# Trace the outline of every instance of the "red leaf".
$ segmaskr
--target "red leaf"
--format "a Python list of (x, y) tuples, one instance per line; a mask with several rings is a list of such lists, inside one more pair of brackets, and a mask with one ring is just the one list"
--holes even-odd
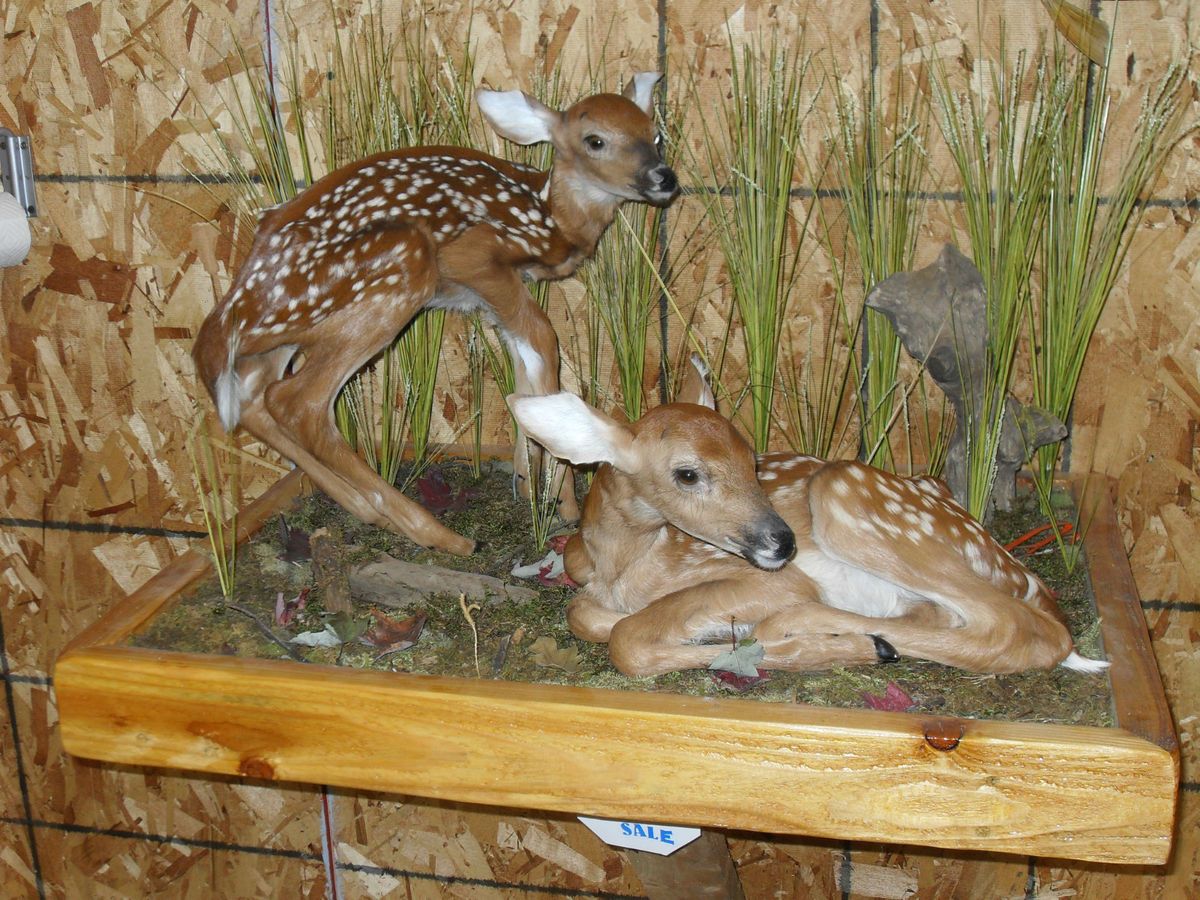
[(863, 691), (862, 696), (867, 707), (878, 710), (903, 712), (915, 706), (915, 701), (894, 682), (889, 682), (883, 697)]
[(423, 612), (406, 619), (398, 620), (376, 610), (371, 610), (375, 622), (360, 639), (363, 643), (376, 647), (384, 653), (396, 652), (411, 647), (418, 641), (427, 618)]
[(549, 587), (565, 586), (572, 588), (577, 588), (580, 586), (564, 571), (555, 576), (550, 575), (553, 569), (553, 564), (548, 564), (540, 569), (537, 576), (537, 580), (541, 585)]
[(715, 670), (711, 672), (713, 680), (719, 687), (737, 693), (744, 693), (759, 684), (770, 680), (769, 671), (758, 668), (756, 676), (741, 676), (725, 670)]
[(455, 489), (446, 480), (440, 469), (432, 467), (415, 482), (421, 497), (422, 505), (435, 514), (463, 508), (475, 495), (475, 491), (471, 489)]
[(275, 624), (282, 626), (288, 626), (295, 617), (296, 613), (304, 609), (311, 589), (303, 588), (298, 595), (289, 600), (285, 600), (284, 592), (278, 592), (275, 610)]

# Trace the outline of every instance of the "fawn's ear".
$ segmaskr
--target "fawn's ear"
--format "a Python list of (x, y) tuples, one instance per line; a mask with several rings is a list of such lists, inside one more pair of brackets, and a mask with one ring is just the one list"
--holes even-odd
[(633, 450), (633, 432), (585, 403), (569, 391), (551, 395), (509, 395), (506, 400), (518, 424), (525, 433), (555, 456), (574, 464), (606, 462), (623, 471), (631, 471), (636, 465), (636, 455)]
[(709, 370), (697, 353), (692, 353), (690, 357), (690, 364), (687, 368), (676, 396), (676, 402), (694, 403), (716, 411), (716, 401), (708, 380)]
[(521, 91), (498, 92), (480, 88), (475, 93), (476, 102), (487, 123), (501, 136), (518, 144), (526, 145), (552, 140), (552, 129), (560, 114), (543, 104), (535, 98)]
[(654, 118), (653, 104), (653, 90), (656, 83), (660, 80), (661, 76), (659, 72), (642, 72), (634, 75), (624, 89), (623, 96), (632, 101), (644, 111), (648, 117)]

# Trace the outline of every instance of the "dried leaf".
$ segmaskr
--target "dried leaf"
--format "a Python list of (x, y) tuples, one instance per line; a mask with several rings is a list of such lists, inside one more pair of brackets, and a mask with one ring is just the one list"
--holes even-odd
[(322, 631), (310, 631), (301, 633), (291, 638), (289, 642), (300, 646), (335, 648), (344, 643), (342, 639), (328, 622)]
[(727, 671), (739, 676), (750, 678), (759, 676), (759, 670), (757, 665), (765, 657), (765, 647), (752, 638), (741, 641), (736, 647), (717, 656), (708, 667), (711, 670)]
[(279, 515), (279, 526), (281, 542), (284, 550), (279, 558), (286, 562), (297, 563), (309, 560), (311, 556), (310, 536), (306, 531), (288, 526), (284, 516)]
[(534, 641), (530, 646), (530, 657), (538, 666), (558, 668), (572, 674), (578, 672), (581, 662), (578, 650), (574, 647), (567, 647), (559, 648), (556, 641), (552, 637), (544, 636)]
[(290, 625), (297, 613), (305, 608), (311, 588), (303, 588), (297, 595), (289, 600), (285, 600), (284, 592), (278, 592), (274, 616), (275, 624), (281, 626)]
[(730, 671), (722, 670), (712, 671), (712, 679), (721, 688), (737, 693), (744, 693), (759, 684), (771, 680), (768, 670), (756, 669), (754, 675), (750, 676), (739, 675)]
[(555, 545), (557, 538), (550, 541), (550, 548), (545, 557), (538, 561), (524, 566), (518, 565), (511, 570), (511, 574), (516, 577), (525, 579), (534, 578), (541, 584), (549, 587), (558, 586), (579, 587), (566, 573), (562, 548), (565, 544), (565, 536), (557, 548)]
[(326, 628), (332, 630), (340, 639), (343, 644), (357, 640), (366, 630), (369, 623), (364, 619), (355, 618), (352, 614), (344, 611), (330, 616), (326, 623)]
[(883, 697), (867, 692), (862, 693), (863, 699), (868, 708), (879, 710), (903, 712), (915, 706), (915, 701), (894, 682), (889, 682)]
[(427, 618), (423, 612), (402, 620), (393, 618), (377, 610), (371, 610), (376, 621), (359, 640), (363, 643), (373, 646), (385, 653), (397, 652), (412, 647), (419, 639)]
[(461, 509), (477, 494), (475, 490), (467, 488), (455, 489), (447, 482), (441, 470), (436, 467), (431, 467), (417, 480), (416, 485), (420, 494), (422, 505), (435, 514), (440, 514), (447, 511)]

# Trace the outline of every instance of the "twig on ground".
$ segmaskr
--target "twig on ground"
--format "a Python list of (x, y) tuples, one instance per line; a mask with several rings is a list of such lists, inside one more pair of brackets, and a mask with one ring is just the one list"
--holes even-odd
[(291, 659), (301, 662), (308, 661), (288, 643), (275, 634), (272, 629), (251, 610), (238, 604), (226, 601), (223, 605), (227, 608), (242, 614), (251, 619), (263, 634), (284, 649)]

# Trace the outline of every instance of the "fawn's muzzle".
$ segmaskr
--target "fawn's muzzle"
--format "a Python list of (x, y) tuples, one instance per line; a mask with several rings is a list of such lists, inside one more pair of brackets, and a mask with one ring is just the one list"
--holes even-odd
[(678, 192), (679, 186), (677, 176), (671, 168), (664, 164), (659, 164), (648, 171), (645, 175), (644, 183), (640, 187), (640, 191), (645, 199), (653, 205), (664, 206), (672, 200)]
[(744, 557), (758, 567), (771, 570), (778, 569), (791, 559), (796, 550), (795, 536), (790, 527), (775, 513), (762, 520), (758, 527), (743, 530), (740, 542), (744, 549)]

